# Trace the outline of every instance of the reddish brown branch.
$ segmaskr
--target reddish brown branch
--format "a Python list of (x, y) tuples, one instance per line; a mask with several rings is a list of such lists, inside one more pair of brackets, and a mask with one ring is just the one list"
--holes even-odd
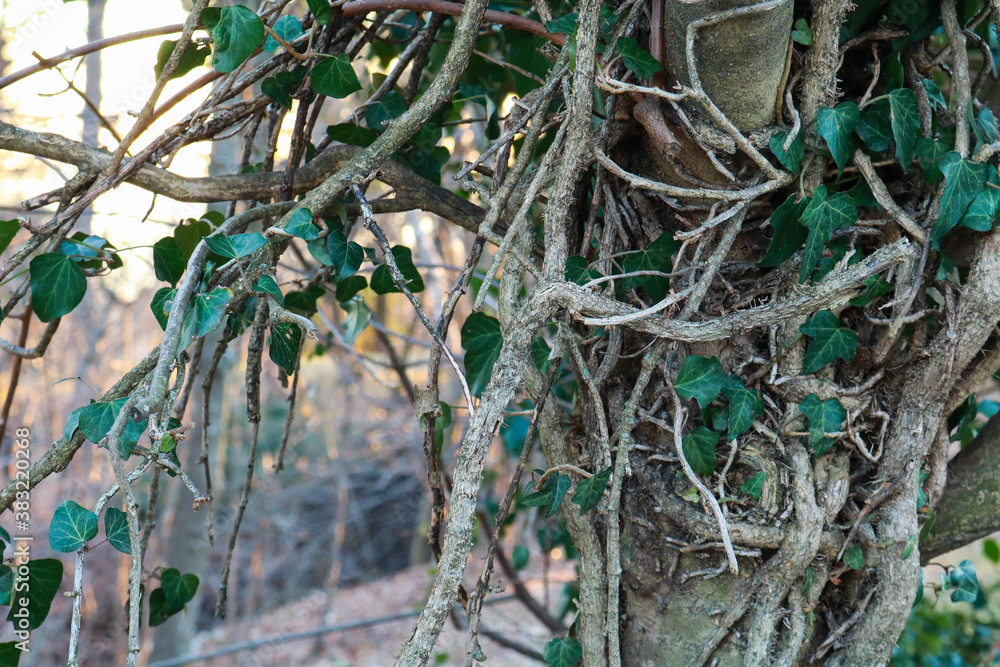
[[(344, 5), (342, 11), (345, 18), (354, 17), (376, 11), (402, 9), (418, 11), (427, 11), (459, 17), (465, 5), (444, 0), (355, 0)], [(525, 17), (492, 10), (486, 10), (483, 21), (530, 32), (562, 46), (566, 38), (565, 34), (549, 32), (542, 23)]]
[(180, 91), (164, 102), (154, 111), (147, 124), (150, 125), (181, 101), (202, 87), (222, 77), (225, 74), (213, 70), (193, 81)]
[[(6, 398), (0, 414), (0, 450), (2, 445), (8, 420), (14, 397), (18, 385), (22, 362), (22, 357), (18, 355), (13, 355), (10, 380)], [(30, 299), (21, 318), (21, 326), (18, 343), (18, 347), (25, 348), (32, 314), (32, 308)]]

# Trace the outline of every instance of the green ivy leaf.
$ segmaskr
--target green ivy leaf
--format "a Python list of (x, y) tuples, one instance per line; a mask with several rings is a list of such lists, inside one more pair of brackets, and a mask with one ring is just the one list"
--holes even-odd
[(570, 36), (576, 28), (578, 22), (579, 16), (578, 12), (573, 12), (557, 19), (546, 22), (546, 27), (549, 32), (556, 33), (560, 33)]
[(518, 545), (513, 548), (511, 559), (513, 566), (514, 564), (515, 571), (520, 571), (527, 567), (530, 562), (530, 550), (524, 545)]
[[(410, 248), (402, 245), (397, 245), (390, 248), (397, 265), (411, 292), (418, 293), (424, 290), (425, 286), (419, 273), (412, 261), (412, 252)], [(380, 264), (373, 272), (370, 283), (372, 290), (379, 294), (398, 293), (402, 291), (393, 282), (391, 272), (387, 264)]]
[(756, 265), (760, 268), (766, 268), (780, 265), (790, 258), (802, 245), (808, 235), (808, 230), (799, 224), (799, 218), (811, 199), (804, 197), (801, 201), (795, 202), (796, 196), (792, 194), (772, 212), (769, 222), (774, 232), (765, 255)]
[(343, 53), (335, 57), (323, 58), (311, 71), (310, 84), (313, 90), (318, 94), (337, 99), (342, 99), (361, 89), (362, 87), (352, 66), (348, 55)]
[(602, 277), (601, 273), (595, 269), (588, 268), (589, 263), (585, 257), (578, 255), (573, 255), (568, 257), (566, 263), (565, 276), (566, 280), (582, 286), (592, 280)]
[(938, 183), (943, 177), (940, 167), (940, 159), (949, 152), (949, 146), (947, 142), (918, 137), (916, 144), (916, 153), (920, 163), (926, 182), (932, 185)]
[[(63, 431), (69, 438), (78, 427), (86, 438), (96, 444), (102, 440), (110, 430), (127, 401), (127, 397), (123, 397), (110, 402), (95, 402), (77, 409), (72, 412)], [(137, 442), (148, 426), (148, 417), (139, 422), (128, 419), (119, 441), (119, 450), (124, 458), (128, 458), (132, 453)]]
[(441, 140), (443, 134), (443, 130), (441, 126), (434, 122), (428, 122), (422, 126), (411, 138), (409, 142), (414, 147), (432, 151), (437, 147)]
[[(817, 283), (821, 282), (845, 257), (850, 246), (850, 240), (844, 236), (828, 243), (826, 247), (826, 251), (817, 263), (817, 267), (812, 277), (812, 282)], [(855, 253), (847, 260), (847, 266), (851, 266), (861, 260), (861, 253)]]
[(294, 236), (302, 239), (308, 241), (314, 240), (318, 238), (319, 231), (315, 224), (312, 223), (313, 217), (312, 212), (307, 208), (301, 207), (296, 209), (286, 226), (285, 231)]
[(856, 146), (854, 131), (860, 118), (860, 112), (857, 105), (853, 102), (843, 102), (835, 107), (820, 109), (817, 114), (817, 131), (826, 142), (838, 167), (838, 179), (842, 174), (844, 168), (852, 157)]
[(441, 145), (432, 149), (422, 148), (409, 151), (398, 155), (400, 162), (436, 185), (441, 185), (441, 174), (450, 156), (449, 150)]
[(548, 667), (576, 667), (577, 663), (581, 660), (583, 654), (581, 646), (577, 639), (572, 637), (560, 638), (556, 637), (546, 643), (543, 650), (543, 656)]
[(911, 535), (906, 541), (902, 555), (902, 559), (905, 560), (909, 558), (913, 552), (915, 548), (918, 543), (918, 535)]
[(2, 253), (9, 245), (21, 227), (16, 218), (9, 220), (0, 220), (0, 253)]
[(110, 430), (127, 399), (123, 398), (108, 402), (94, 402), (80, 409), (78, 420), (78, 427), (87, 439), (96, 444), (104, 438)]
[(921, 83), (930, 101), (935, 106), (941, 109), (947, 109), (947, 103), (939, 87), (932, 79), (924, 78)]
[(356, 125), (352, 123), (342, 123), (337, 125), (328, 126), (326, 131), (329, 138), (344, 144), (367, 147), (377, 139), (378, 135), (370, 129)]
[(757, 393), (746, 388), (742, 379), (735, 375), (729, 375), (724, 381), (722, 390), (729, 400), (728, 421), (728, 440), (732, 440), (750, 429), (756, 419), (762, 415), (764, 410), (763, 402)]
[(281, 322), (270, 326), (269, 355), (271, 361), (283, 369), (290, 376), (294, 371), (302, 340), (302, 333), (300, 327), (293, 323)]
[(323, 26), (327, 25), (331, 19), (332, 15), (332, 12), (329, 0), (307, 0), (308, 7), (318, 23)]
[(856, 332), (846, 328), (838, 328), (838, 320), (836, 315), (829, 311), (820, 311), (804, 324), (800, 326), (800, 332), (814, 339), (809, 343), (804, 359), (804, 373), (814, 373), (837, 359), (842, 359), (849, 362), (853, 360), (858, 344), (858, 337)]
[(601, 18), (598, 31), (598, 36), (603, 37), (610, 35), (613, 31), (619, 18), (609, 6), (601, 6)]
[(848, 548), (844, 553), (843, 558), (843, 562), (851, 568), (858, 571), (864, 569), (865, 565), (865, 560), (863, 551), (860, 545), (856, 544)]
[(239, 259), (247, 256), (265, 245), (268, 240), (260, 233), (246, 233), (227, 236), (219, 234), (205, 237), (205, 242), (212, 251), (221, 256), (232, 259)]
[(172, 302), (176, 294), (177, 290), (174, 288), (163, 287), (156, 291), (150, 302), (150, 308), (161, 328), (165, 330), (168, 320), (168, 313), (165, 307), (168, 302)]
[(998, 137), (998, 129), (996, 119), (989, 107), (984, 105), (973, 119), (972, 114), (972, 105), (968, 105), (968, 111), (970, 118), (970, 124), (980, 144), (991, 144), (997, 141)]
[(945, 178), (945, 184), (941, 198), (940, 216), (931, 233), (932, 240), (938, 241), (962, 219), (971, 204), (986, 187), (988, 163), (975, 163), (961, 157), (956, 151), (946, 153), (940, 160), (939, 167)]
[(276, 299), (280, 306), (284, 306), (284, 296), (276, 282), (272, 276), (265, 274), (259, 277), (254, 287), (255, 291), (267, 293)]
[(710, 405), (702, 409), (701, 418), (706, 426), (715, 431), (721, 433), (728, 430), (729, 416), (729, 410), (727, 406)]
[(160, 443), (159, 451), (168, 453), (174, 451), (177, 445), (176, 440), (170, 433), (163, 433)]
[(219, 73), (227, 73), (233, 71), (254, 53), (265, 37), (266, 32), (262, 23), (255, 13), (246, 7), (237, 5), (218, 8), (209, 7), (201, 11), (202, 22), (212, 34), (215, 44), (215, 49), (212, 65)]
[(580, 515), (582, 516), (597, 506), (601, 499), (614, 471), (612, 467), (609, 467), (601, 472), (580, 482), (571, 500), (571, 502), (580, 506)]
[(397, 91), (390, 91), (383, 96), (380, 100), (368, 106), (365, 110), (365, 115), (366, 123), (369, 129), (378, 133), (382, 132), (386, 129), (384, 124), (389, 121), (401, 116), (408, 109), (406, 103), (402, 96)]
[[(7, 667), (18, 667), (20, 658), (24, 652), (17, 647), (17, 642), (11, 641), (9, 642), (0, 643), (0, 665)], [(10, 568), (2, 566), (9, 572)]]
[(846, 418), (846, 411), (837, 398), (829, 398), (823, 401), (816, 394), (810, 394), (800, 405), (801, 412), (808, 419), (809, 437), (809, 443), (814, 453), (818, 457), (824, 454), (833, 446), (835, 439), (826, 435), (830, 433), (837, 433)]
[(811, 46), (813, 43), (813, 36), (810, 28), (808, 24), (805, 20), (800, 18), (795, 22), (794, 29), (791, 34), (792, 40), (805, 46)]
[(521, 504), (527, 507), (535, 507), (548, 506), (546, 517), (552, 516), (560, 507), (567, 492), (571, 486), (572, 480), (566, 475), (558, 472), (546, 478), (543, 488), (527, 495), (522, 499)]
[[(662, 233), (659, 237), (644, 250), (632, 254), (626, 257), (622, 264), (625, 273), (640, 271), (656, 271), (667, 273), (672, 271), (672, 256), (679, 249), (679, 245), (673, 238), (672, 232), (667, 231)], [(624, 278), (623, 285), (625, 290), (641, 287), (645, 289), (648, 296), (655, 302), (661, 301), (666, 297), (669, 287), (669, 280), (666, 276), (643, 275)]]
[(439, 454), (441, 453), (444, 442), (444, 432), (452, 423), (452, 411), (450, 405), (444, 401), (439, 401), (439, 406), (441, 409), (441, 415), (436, 418), (434, 423), (435, 433), (435, 443)]
[(82, 301), (87, 289), (86, 280), (80, 267), (72, 260), (62, 253), (46, 253), (35, 256), (29, 263), (29, 273), (33, 307), (41, 322), (50, 322), (69, 313)]
[(68, 439), (72, 438), (77, 429), (78, 431), (80, 414), (87, 406), (83, 406), (72, 411), (68, 417), (63, 432), (65, 437)]
[(978, 409), (977, 398), (976, 394), (971, 394), (947, 417), (947, 425), (948, 431), (951, 435), (950, 442), (962, 442), (968, 434), (969, 428), (975, 419), (979, 411)]
[(353, 344), (357, 337), (367, 326), (371, 318), (371, 311), (361, 298), (354, 298), (344, 301), (340, 301), (339, 296), (339, 286), (338, 289), (338, 300), (341, 306), (347, 314), (342, 323), (344, 330), (343, 336), (346, 343)]
[(207, 222), (211, 227), (216, 228), (220, 226), (225, 222), (226, 218), (222, 212), (210, 210), (200, 216), (199, 220)]
[(367, 279), (363, 276), (356, 275), (342, 280), (336, 281), (335, 285), (336, 289), (336, 298), (339, 303), (344, 303), (350, 300), (368, 286)]
[(171, 568), (164, 571), (161, 576), (161, 585), (166, 595), (167, 604), (172, 608), (179, 610), (194, 598), (199, 584), (199, 578), (193, 574), (187, 574), (181, 575), (177, 569)]
[(87, 542), (95, 537), (98, 532), (98, 516), (72, 500), (67, 500), (57, 508), (52, 518), (49, 528), (49, 542), (52, 549), (61, 553), (71, 553), (77, 551)]
[(983, 543), (983, 552), (985, 557), (994, 563), (1000, 563), (1000, 545), (998, 545), (997, 541), (991, 538), (987, 538)]
[(467, 381), (471, 392), (478, 395), (484, 390), (492, 374), (493, 368), (499, 356), (503, 342), (499, 321), (482, 313), (473, 313), (466, 320), (461, 329), (461, 345), (466, 351), (464, 362)]
[(805, 282), (813, 273), (825, 247), (832, 237), (833, 232), (850, 226), (859, 219), (856, 205), (848, 194), (840, 192), (827, 199), (827, 189), (825, 185), (820, 185), (815, 189), (813, 197), (802, 213), (800, 223), (809, 230), (805, 245), (799, 279), (800, 284)]
[(890, 92), (888, 96), (890, 105), (892, 130), (896, 145), (896, 157), (902, 166), (904, 170), (908, 170), (911, 164), (914, 153), (916, 139), (920, 131), (920, 118), (917, 98), (913, 91), (907, 88), (899, 88)]
[(858, 208), (871, 208), (877, 211), (883, 211), (882, 207), (877, 201), (872, 193), (870, 188), (863, 178), (859, 178), (856, 182), (854, 186), (847, 191), (847, 193)]
[(804, 155), (804, 133), (799, 131), (786, 152), (784, 149), (784, 144), (790, 132), (786, 130), (777, 133), (771, 136), (768, 142), (771, 150), (784, 168), (794, 173), (798, 172)]
[(98, 267), (100, 263), (93, 263), (86, 261), (90, 259), (100, 258), (103, 247), (108, 244), (107, 240), (99, 236), (86, 234), (82, 232), (77, 232), (68, 239), (62, 241), (59, 248), (61, 252), (80, 264), (84, 268)]
[(190, 258), (195, 248), (202, 238), (211, 233), (212, 229), (210, 223), (203, 219), (199, 220), (188, 219), (177, 226), (174, 231), (174, 237), (180, 247), (185, 265)]
[(208, 293), (199, 293), (194, 295), (184, 315), (179, 348), (184, 349), (191, 343), (213, 331), (222, 325), (226, 313), (226, 309), (233, 296), (231, 289), (219, 287)]
[(309, 318), (316, 313), (318, 308), (317, 304), (319, 299), (326, 294), (326, 290), (320, 284), (314, 284), (304, 291), (292, 291), (285, 295), (286, 308), (291, 311), (304, 317)]
[(11, 607), (7, 617), (7, 621), (14, 621), (24, 615), (23, 609), (27, 608), (28, 622), (28, 628), (33, 630), (39, 627), (45, 619), (50, 609), (52, 601), (57, 593), (61, 583), (63, 574), (63, 566), (61, 560), (48, 558), (49, 559), (32, 560), (27, 563), (28, 572), (27, 581), (27, 589), (32, 594), (25, 596), (14, 596), (11, 601)]
[(914, 609), (920, 603), (923, 598), (924, 594), (924, 583), (923, 568), (917, 568), (918, 578), (918, 584), (914, 602), (911, 609)]
[(131, 543), (128, 529), (126, 513), (116, 508), (108, 508), (105, 514), (105, 533), (110, 544), (118, 551), (125, 554), (131, 554)]
[(661, 64), (647, 51), (641, 47), (635, 39), (624, 37), (618, 37), (616, 47), (621, 56), (626, 67), (634, 72), (639, 79), (648, 79), (663, 69)]
[(537, 337), (532, 343), (531, 354), (532, 361), (543, 375), (547, 374), (549, 369), (550, 363), (549, 357), (551, 353), (551, 348), (545, 340), (541, 337)]
[[(289, 15), (283, 15), (277, 19), (272, 27), (274, 32), (288, 43), (292, 43), (296, 39), (304, 34), (301, 23), (296, 17)], [(278, 41), (269, 35), (264, 40), (263, 51), (270, 53), (276, 51), (280, 45)], [(327, 8), (329, 11), (329, 4)]]
[[(364, 250), (360, 245), (352, 241), (348, 242), (343, 232), (338, 229), (333, 229), (327, 237), (327, 248), (333, 264), (337, 271), (335, 280), (339, 281), (353, 275), (360, 267), (364, 259)], [(392, 283), (390, 291), (398, 291)], [(393, 249), (394, 257), (396, 257), (396, 253)], [(388, 266), (384, 270), (388, 273)]]
[(722, 389), (724, 381), (724, 375), (720, 362), (716, 357), (706, 358), (695, 355), (689, 355), (684, 361), (678, 374), (675, 386), (677, 393), (688, 401), (694, 397), (703, 409), (716, 398)]
[(720, 438), (719, 434), (703, 426), (695, 429), (690, 433), (683, 436), (682, 441), (682, 447), (684, 455), (694, 472), (700, 475), (708, 475), (713, 472), (716, 464), (715, 450)]
[[(207, 58), (211, 53), (211, 48), (207, 46), (201, 46), (189, 41), (176, 67), (169, 79), (175, 79), (183, 76), (197, 67), (202, 66)], [(154, 68), (154, 75), (158, 80), (162, 71), (179, 41), (167, 40), (161, 43), (157, 53), (157, 58)]]
[(74, 261), (83, 270), (100, 270), (105, 263), (109, 270), (119, 268), (124, 264), (117, 254), (114, 247), (105, 239), (99, 236), (86, 234), (82, 232), (76, 232), (69, 238), (62, 241), (58, 250)]
[(740, 487), (739, 492), (744, 495), (748, 496), (754, 500), (760, 500), (766, 476), (765, 471), (760, 471), (745, 481)]
[(312, 257), (325, 266), (333, 266), (333, 259), (327, 247), (329, 235), (327, 238), (308, 241), (306, 245)]
[(150, 612), (149, 623), (151, 627), (159, 626), (171, 616), (181, 611), (194, 597), (200, 582), (197, 576), (193, 574), (182, 574), (175, 568), (170, 568), (163, 571), (161, 575), (161, 587), (154, 590), (150, 597)]
[[(148, 416), (140, 422), (135, 422), (131, 418), (127, 420), (126, 424), (119, 442), (119, 452), (125, 460), (131, 456), (139, 439), (147, 429), (149, 418)], [(124, 403), (125, 399), (118, 399)]]
[[(0, 565), (0, 605), (9, 605), (11, 601), (11, 596), (13, 589), (14, 577), (12, 569), (5, 565)], [(1, 661), (0, 664), (6, 664)]]
[(893, 130), (886, 111), (881, 108), (882, 104), (875, 104), (872, 109), (867, 109), (861, 112), (855, 131), (859, 137), (863, 140), (870, 150), (880, 152), (887, 150), (893, 137)]
[(155, 242), (153, 248), (153, 256), (154, 272), (157, 279), (168, 282), (175, 288), (183, 273), (186, 265), (182, 250), (174, 237), (165, 237)]
[(995, 170), (990, 170), (987, 179), (987, 185), (972, 202), (959, 224), (976, 231), (986, 232), (991, 230), (995, 221), (1000, 215), (1000, 181)]
[(862, 294), (849, 300), (850, 305), (861, 307), (866, 306), (879, 297), (884, 295), (891, 291), (892, 286), (880, 276), (871, 276), (865, 281), (866, 291)]
[(949, 572), (949, 580), (952, 588), (951, 599), (952, 602), (975, 602), (979, 591), (979, 585), (974, 565), (971, 560), (963, 560), (960, 564)]
[(296, 90), (298, 86), (296, 85), (289, 72), (281, 72), (273, 77), (265, 78), (261, 83), (261, 92), (273, 99), (276, 102), (286, 109), (291, 110), (293, 103), (293, 94)]

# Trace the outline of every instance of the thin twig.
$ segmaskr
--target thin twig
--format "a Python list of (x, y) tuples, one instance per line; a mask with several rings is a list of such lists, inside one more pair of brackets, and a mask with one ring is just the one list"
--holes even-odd
[(901, 227), (922, 244), (926, 242), (926, 233), (911, 217), (896, 204), (882, 180), (875, 171), (870, 159), (860, 148), (854, 155), (854, 162), (864, 177), (877, 201)]
[(262, 299), (258, 301), (254, 322), (248, 339), (246, 374), (247, 420), (251, 425), (251, 438), (247, 461), (247, 471), (240, 502), (235, 516), (224, 565), (220, 578), (219, 591), (215, 609), (215, 618), (225, 618), (228, 595), (228, 582), (232, 559), (240, 527), (249, 499), (256, 462), (260, 421), (260, 385), (261, 359), (268, 314), (268, 300)]
[(699, 491), (702, 497), (710, 506), (718, 522), (722, 540), (728, 559), (730, 571), (735, 574), (739, 572), (738, 565), (731, 541), (726, 518), (722, 512), (717, 500), (708, 488), (693, 471), (684, 454), (682, 442), (682, 430), (684, 422), (683, 408), (675, 390), (671, 387), (670, 391), (674, 402), (673, 437), (676, 453), (687, 478)]
[(352, 184), (351, 189), (361, 208), (365, 228), (372, 233), (388, 267), (395, 286), (405, 295), (412, 305), (422, 323), (431, 335), (440, 345), (457, 375), (462, 386), (470, 417), (474, 415), (475, 410), (470, 390), (465, 375), (447, 346), (431, 323), (420, 302), (409, 288), (406, 280), (398, 266), (387, 239), (375, 220), (374, 215), (363, 192), (357, 184)]

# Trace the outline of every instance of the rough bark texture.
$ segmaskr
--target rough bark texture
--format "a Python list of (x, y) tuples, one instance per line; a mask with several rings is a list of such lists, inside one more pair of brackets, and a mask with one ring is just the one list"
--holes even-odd
[(994, 417), (986, 425), (973, 442), (956, 455), (948, 464), (948, 485), (936, 507), (936, 521), (928, 537), (921, 545), (921, 558), (924, 562), (996, 531), (996, 517), (1000, 512), (1000, 461), (996, 454), (1000, 444), (1000, 419)]
[(686, 85), (692, 82), (686, 48), (689, 26), (695, 21), (709, 19), (710, 23), (696, 31), (694, 54), (698, 77), (709, 98), (743, 131), (771, 126), (775, 120), (775, 108), (786, 73), (785, 65), (792, 25), (793, 2), (789, 0), (777, 3), (773, 9), (736, 15), (731, 10), (752, 7), (759, 3), (740, 0), (713, 0), (690, 3), (664, 0), (663, 44), (666, 69), (673, 78)]

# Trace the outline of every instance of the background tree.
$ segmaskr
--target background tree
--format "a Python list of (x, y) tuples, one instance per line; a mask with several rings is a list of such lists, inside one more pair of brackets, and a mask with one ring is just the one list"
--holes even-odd
[[(0, 222), (0, 280), (9, 280), (2, 313), (46, 324), (36, 344), (0, 342), (15, 359), (40, 357), (92, 283), (127, 260), (102, 238), (74, 233), (74, 225), (95, 199), (125, 181), (178, 201), (226, 202), (225, 212), (181, 224), (152, 249), (156, 276), (167, 283), (149, 304), (164, 330), (162, 342), (100, 400), (71, 414), (65, 436), (0, 493), (0, 508), (18, 510), (17, 491), (67, 467), (86, 439), (105, 448), (119, 485), (86, 508), (67, 500), (51, 520), (52, 547), (76, 555), (70, 662), (75, 665), (84, 561), (101, 513), (112, 545), (131, 555), (130, 600), (148, 593), (149, 624), (177, 612), (194, 596), (198, 579), (176, 570), (158, 571), (159, 588), (144, 563), (136, 480), (157, 470), (179, 477), (201, 505), (212, 498), (174, 451), (188, 429), (192, 378), (212, 376), (219, 359), (203, 337), (221, 330), (220, 349), (245, 337), (247, 419), (253, 432), (245, 481), (215, 611), (225, 616), (230, 560), (252, 484), (260, 422), (260, 372), (267, 362), (282, 368), (294, 399), (301, 356), (318, 332), (312, 317), (339, 308), (348, 345), (369, 323), (373, 295), (403, 293), (433, 345), (425, 384), (414, 387), (397, 365), (422, 424), (431, 498), (430, 545), (437, 567), (433, 590), (397, 665), (423, 665), (457, 601), (470, 624), (466, 664), (483, 660), (478, 634), (499, 537), (509, 512), (545, 506), (579, 559), (578, 614), (570, 631), (535, 607), (557, 635), (543, 650), (548, 665), (794, 665), (817, 659), (844, 665), (884, 665), (922, 587), (920, 562), (997, 529), (996, 419), (978, 431), (975, 391), (997, 370), (1000, 314), (1000, 182), (996, 117), (999, 3), (893, 0), (733, 3), (511, 3), (488, 10), (486, 1), (367, 0), (269, 4), (260, 11), (196, 1), (185, 24), (157, 32), (179, 37), (160, 46), (154, 90), (112, 153), (66, 138), (0, 122), (0, 148), (71, 164), (80, 170), (64, 187), (25, 202), (25, 208), (59, 205), (44, 222)], [(378, 215), (421, 208), (476, 234), (463, 269), (432, 320), (411, 248), (384, 234)], [(484, 463), (508, 410), (521, 401), (532, 413), (517, 470), (498, 512), (481, 503)], [(242, 135), (241, 172), (186, 179), (169, 171), (170, 161), (185, 145)], [(463, 194), (445, 188), (449, 158), (441, 136), (469, 118), (465, 102), (478, 103), (490, 149), (457, 171)], [(357, 93), (367, 57), (393, 64), (387, 76), (374, 77), (349, 121), (317, 131), (323, 102)], [(477, 521), (490, 531), (496, 517), (488, 558), (474, 585), (462, 585)], [(440, 429), (463, 404), (470, 418), (454, 459), (441, 458)], [(183, 120), (154, 138), (145, 131), (165, 110), (190, 100), (211, 83), (211, 91)], [(109, 45), (97, 42), (0, 78), (1, 87)], [(957, 600), (976, 598), (975, 572), (963, 563), (941, 580)], [(43, 559), (18, 572), (54, 596), (62, 566)], [(208, 61), (213, 68), (166, 102), (159, 99), (166, 81)], [(527, 490), (521, 476), (537, 437), (545, 464)], [(140, 604), (129, 609), (129, 665), (139, 652)], [(49, 604), (36, 596), (27, 606), (32, 628), (42, 623)], [(295, 127), (287, 156), (277, 154), (278, 131), (287, 120)], [(462, 392), (441, 395), (441, 372), (457, 374)], [(389, 186), (391, 196), (368, 195), (375, 180)], [(521, 97), (502, 118), (501, 104), (510, 92)], [(951, 439), (970, 441), (950, 462)], [(357, 273), (366, 261), (376, 266), (368, 279)], [(251, 162), (259, 133), (264, 158)]]

